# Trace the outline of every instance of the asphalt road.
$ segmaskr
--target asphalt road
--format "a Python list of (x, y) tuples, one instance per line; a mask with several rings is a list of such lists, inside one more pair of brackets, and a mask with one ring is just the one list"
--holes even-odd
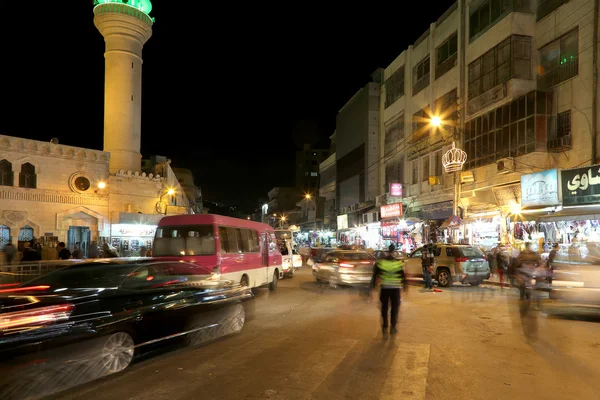
[(325, 400), (348, 399), (596, 399), (600, 398), (600, 322), (549, 318), (537, 312), (535, 318), (525, 318), (525, 331), (518, 309), (518, 299), (515, 290), (495, 287), (455, 287), (439, 293), (425, 292), (412, 285), (401, 306), (400, 334), (394, 339), (383, 340), (380, 332), (377, 296), (369, 304), (352, 289), (333, 289), (314, 282), (308, 269), (298, 271), (293, 279), (281, 281), (277, 292), (259, 291), (256, 302), (257, 316), (245, 326), (242, 332), (198, 348), (182, 349), (152, 356), (136, 363), (126, 371), (55, 395), (54, 399), (108, 400), (121, 399), (154, 399), (159, 400), (206, 399), (321, 399)]

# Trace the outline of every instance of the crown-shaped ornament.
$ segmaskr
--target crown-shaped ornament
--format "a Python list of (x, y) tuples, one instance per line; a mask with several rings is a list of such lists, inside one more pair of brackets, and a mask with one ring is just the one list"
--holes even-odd
[(465, 151), (455, 147), (454, 141), (452, 144), (452, 148), (445, 153), (442, 157), (442, 164), (446, 172), (448, 173), (462, 170), (463, 166), (467, 159), (467, 155)]

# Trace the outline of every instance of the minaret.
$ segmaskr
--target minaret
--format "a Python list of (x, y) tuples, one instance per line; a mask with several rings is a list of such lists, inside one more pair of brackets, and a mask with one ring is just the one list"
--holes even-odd
[(104, 118), (104, 151), (110, 152), (110, 173), (115, 173), (121, 170), (141, 171), (141, 100), (142, 78), (142, 48), (152, 34), (153, 19), (149, 15), (152, 9), (151, 0), (94, 0), (94, 24), (105, 39), (105, 95)]

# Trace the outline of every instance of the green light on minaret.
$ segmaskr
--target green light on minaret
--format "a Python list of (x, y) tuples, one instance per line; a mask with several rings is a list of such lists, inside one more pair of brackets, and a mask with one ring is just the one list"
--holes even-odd
[(152, 4), (150, 0), (94, 0), (94, 5), (98, 5), (108, 3), (118, 3), (128, 5), (141, 11), (149, 15), (152, 10)]

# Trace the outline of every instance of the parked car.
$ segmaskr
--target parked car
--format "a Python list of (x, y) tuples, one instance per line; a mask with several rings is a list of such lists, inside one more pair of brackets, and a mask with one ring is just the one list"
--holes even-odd
[(323, 259), (312, 267), (314, 278), (319, 282), (328, 282), (332, 287), (345, 286), (366, 285), (370, 283), (373, 272), (373, 267), (376, 261), (374, 257), (365, 251), (347, 250), (336, 250), (325, 255)]
[[(479, 249), (473, 246), (465, 245), (443, 244), (434, 244), (434, 268), (433, 279), (437, 280), (439, 286), (444, 287), (451, 286), (453, 282), (469, 283), (474, 286), (480, 285), (485, 279), (489, 279), (490, 275), (490, 270), (487, 258)], [(412, 252), (405, 261), (405, 271), (409, 277), (423, 277), (421, 259), (423, 247), (421, 247)]]
[(193, 345), (241, 330), (245, 322), (247, 310), (253, 297), (251, 289), (225, 281), (213, 281), (210, 275), (197, 275), (197, 266), (184, 262), (163, 262), (150, 259), (111, 259), (79, 263), (67, 263), (64, 267), (24, 283), (0, 290), (0, 393), (7, 396), (16, 390), (25, 398), (24, 388), (36, 392), (35, 377), (44, 374), (34, 372), (45, 366), (44, 373), (52, 375), (60, 372), (64, 382), (66, 373), (70, 386), (105, 375), (121, 371), (130, 365), (136, 356), (148, 348), (178, 339), (189, 345)]

